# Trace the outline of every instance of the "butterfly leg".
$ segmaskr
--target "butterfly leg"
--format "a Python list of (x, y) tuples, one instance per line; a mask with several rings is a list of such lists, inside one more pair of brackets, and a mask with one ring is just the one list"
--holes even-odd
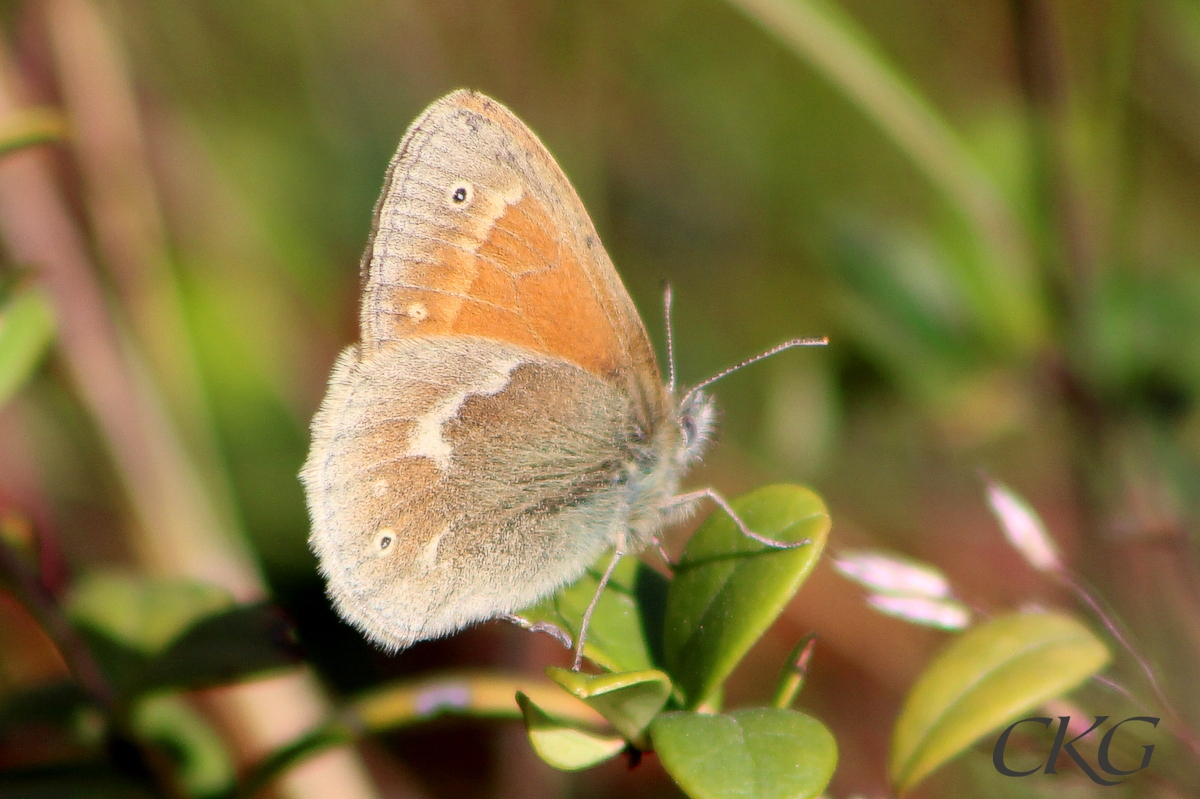
[(505, 613), (498, 617), (529, 631), (545, 633), (553, 637), (567, 649), (574, 649), (574, 643), (568, 633), (552, 623), (543, 621), (534, 623), (517, 615)]
[(778, 549), (790, 549), (805, 546), (811, 543), (809, 539), (793, 542), (781, 541), (764, 536), (751, 530), (722, 495), (712, 487), (703, 489), (679, 495), (672, 500), (671, 506), (682, 506), (697, 502), (707, 498), (717, 504), (735, 523), (743, 535), (768, 547)]
[(620, 559), (625, 554), (623, 541), (618, 543), (612, 557), (582, 618), (579, 632), (575, 646), (575, 653), (572, 670), (579, 671), (581, 667), (588, 628), (593, 614), (601, 596), (611, 578)]
[(667, 568), (673, 573), (678, 564), (671, 558), (665, 549), (661, 540), (655, 535), (653, 542), (655, 550), (662, 560)]

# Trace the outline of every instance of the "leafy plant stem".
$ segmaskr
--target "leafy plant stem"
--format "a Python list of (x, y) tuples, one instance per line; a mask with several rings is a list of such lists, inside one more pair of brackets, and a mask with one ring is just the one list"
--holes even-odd
[(504, 676), (481, 672), (467, 672), (433, 679), (393, 683), (373, 690), (351, 701), (341, 713), (275, 751), (253, 766), (242, 780), (233, 795), (247, 799), (254, 796), (299, 762), (324, 750), (351, 742), (363, 734), (383, 732), (421, 723), (446, 714), (483, 718), (520, 719), (523, 715), (514, 697), (519, 692), (529, 695), (558, 719), (598, 728), (604, 725), (604, 719), (595, 711), (548, 681)]

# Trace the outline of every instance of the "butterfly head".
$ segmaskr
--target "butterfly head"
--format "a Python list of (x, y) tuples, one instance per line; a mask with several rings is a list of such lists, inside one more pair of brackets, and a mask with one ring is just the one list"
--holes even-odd
[(678, 466), (685, 468), (701, 460), (713, 436), (717, 419), (717, 408), (712, 398), (700, 391), (693, 391), (686, 394), (680, 403), (677, 416), (681, 439), (681, 445), (678, 451)]

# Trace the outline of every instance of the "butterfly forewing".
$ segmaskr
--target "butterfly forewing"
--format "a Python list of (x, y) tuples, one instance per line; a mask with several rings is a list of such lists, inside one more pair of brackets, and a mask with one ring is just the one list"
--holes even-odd
[(656, 406), (661, 400), (661, 380), (647, 334), (576, 193), (543, 145), (510, 111), (482, 95), (460, 90), (435, 103), (412, 125), (392, 163), (376, 213), (375, 231), (363, 259), (366, 282), (361, 317), (364, 356), (398, 338), (421, 335), (475, 335), (511, 343), (576, 364), (602, 379), (618, 383), (645, 402)]

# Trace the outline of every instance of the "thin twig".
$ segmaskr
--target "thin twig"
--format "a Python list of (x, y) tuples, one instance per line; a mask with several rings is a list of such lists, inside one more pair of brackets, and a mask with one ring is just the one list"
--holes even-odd
[(1200, 742), (1173, 706), (1162, 687), (1153, 668), (1148, 661), (1133, 645), (1124, 634), (1117, 623), (1111, 618), (1091, 592), (1076, 578), (1064, 570), (1058, 573), (1060, 580), (1088, 605), (1094, 614), (1117, 643), (1129, 654), (1140, 669), (1163, 712), (1168, 716), (1173, 733), (1200, 759)]

